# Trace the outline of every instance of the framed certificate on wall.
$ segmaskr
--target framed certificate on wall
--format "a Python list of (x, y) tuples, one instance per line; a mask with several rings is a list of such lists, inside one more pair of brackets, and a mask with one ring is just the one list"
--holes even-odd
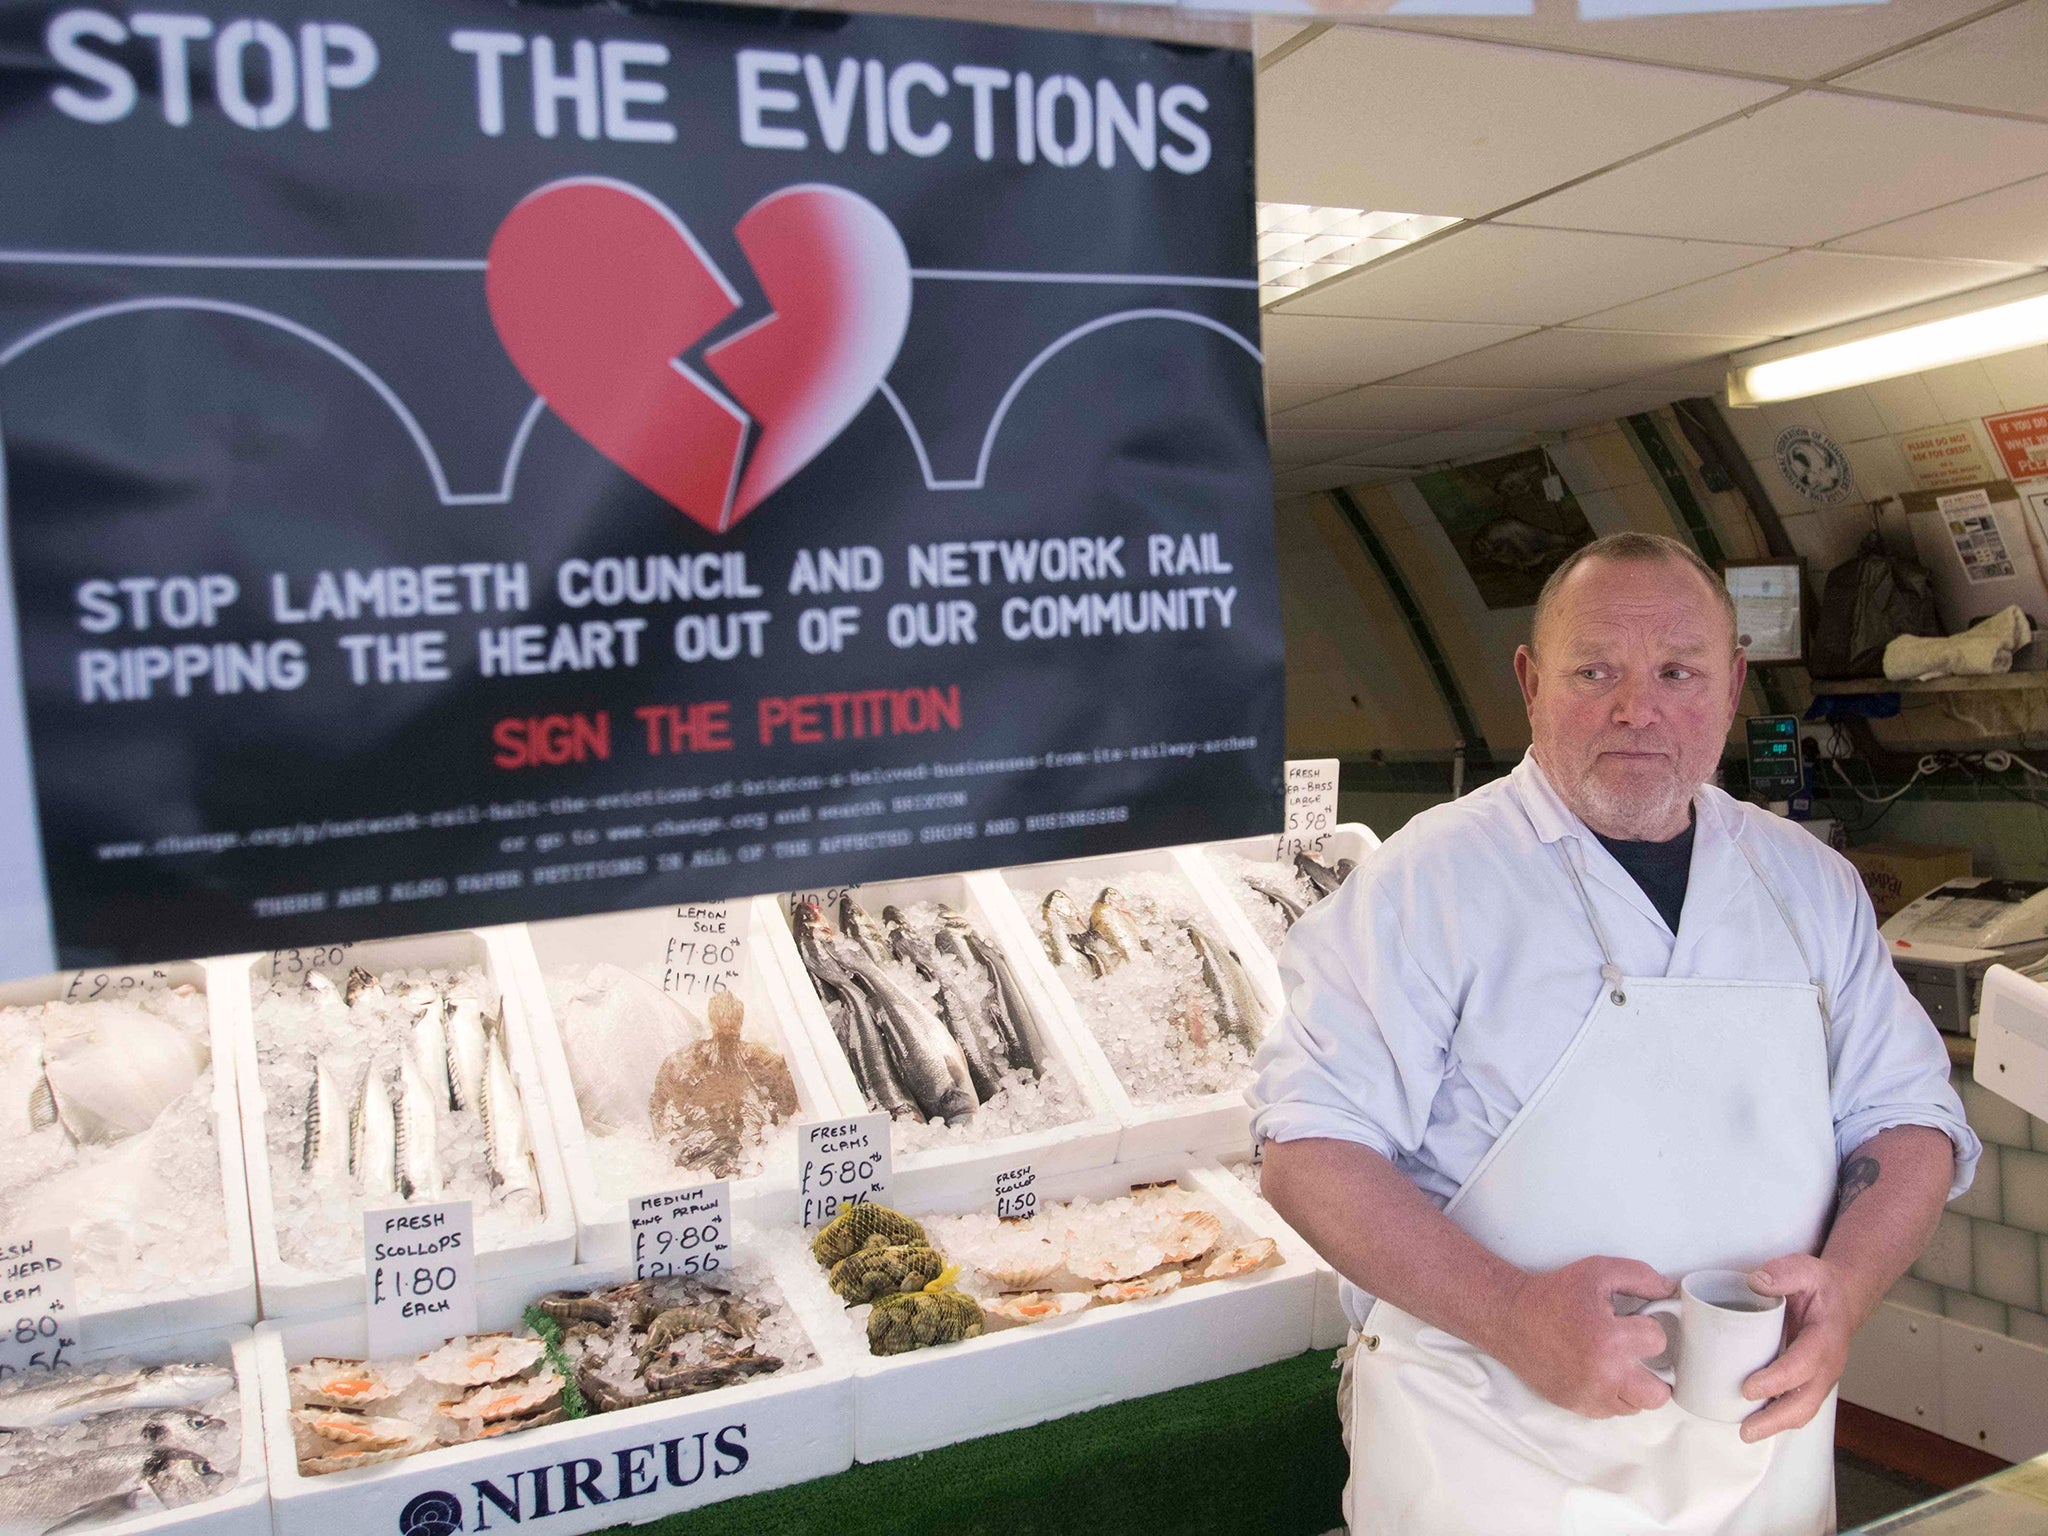
[(1723, 578), (1736, 610), (1737, 641), (1744, 649), (1751, 666), (1800, 664), (1804, 659), (1802, 566), (1796, 559), (1732, 560), (1723, 565)]

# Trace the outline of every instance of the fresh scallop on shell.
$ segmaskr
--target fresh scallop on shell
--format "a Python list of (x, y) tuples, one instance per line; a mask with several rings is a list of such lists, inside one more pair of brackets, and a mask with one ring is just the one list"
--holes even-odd
[(1193, 1278), (1201, 1280), (1225, 1279), (1248, 1273), (1273, 1263), (1277, 1257), (1278, 1249), (1276, 1239), (1259, 1238), (1250, 1242), (1224, 1249), (1214, 1254), (1193, 1271)]
[(310, 1407), (357, 1408), (394, 1397), (398, 1390), (371, 1367), (360, 1361), (317, 1357), (309, 1363), (293, 1367), (289, 1373), (292, 1390)]
[(417, 1436), (412, 1440), (397, 1446), (376, 1449), (335, 1445), (318, 1455), (303, 1459), (300, 1464), (302, 1474), (323, 1475), (402, 1459), (432, 1447), (434, 1442), (425, 1436)]
[(388, 1417), (370, 1417), (340, 1410), (324, 1409), (299, 1409), (293, 1411), (292, 1418), (326, 1442), (369, 1450), (389, 1449), (407, 1444), (420, 1436), (418, 1428), (406, 1420)]
[(1181, 1264), (1196, 1260), (1214, 1249), (1223, 1237), (1223, 1223), (1215, 1213), (1201, 1208), (1193, 1208), (1180, 1213), (1160, 1226), (1157, 1238), (1167, 1263)]
[(551, 1409), (560, 1402), (564, 1391), (564, 1380), (550, 1369), (531, 1378), (485, 1385), (461, 1401), (444, 1404), (437, 1410), (447, 1417), (462, 1422), (479, 1424), (524, 1417)]
[(1124, 1244), (1071, 1251), (1065, 1261), (1066, 1268), (1077, 1277), (1098, 1284), (1130, 1280), (1158, 1269), (1167, 1262), (1163, 1249), (1153, 1241), (1131, 1241)]
[(983, 1255), (975, 1258), (974, 1267), (980, 1274), (1004, 1291), (1031, 1291), (1063, 1268), (1065, 1256), (1058, 1246), (1044, 1237), (1012, 1238), (993, 1246)]
[(480, 1386), (522, 1375), (540, 1361), (545, 1349), (540, 1339), (497, 1334), (458, 1338), (419, 1358), (418, 1371), (431, 1382), (452, 1386)]
[(1176, 1289), (1182, 1283), (1182, 1272), (1177, 1269), (1167, 1269), (1162, 1272), (1127, 1281), (1099, 1285), (1092, 1294), (1107, 1304), (1149, 1299), (1162, 1296)]
[(1008, 1323), (1025, 1324), (1068, 1315), (1086, 1308), (1093, 1303), (1094, 1297), (1087, 1293), (1065, 1292), (1029, 1292), (1021, 1295), (1008, 1295), (982, 1300), (981, 1305), (985, 1314)]

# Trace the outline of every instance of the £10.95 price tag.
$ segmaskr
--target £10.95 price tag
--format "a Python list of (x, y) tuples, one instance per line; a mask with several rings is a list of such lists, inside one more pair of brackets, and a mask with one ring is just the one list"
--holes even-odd
[(0, 1382), (25, 1373), (49, 1372), (68, 1367), (81, 1348), (74, 1292), (75, 1273), (69, 1229), (58, 1228), (0, 1239)]
[(799, 1186), (803, 1225), (808, 1228), (826, 1225), (844, 1205), (864, 1201), (887, 1203), (893, 1172), (889, 1115), (876, 1113), (835, 1121), (800, 1123), (798, 1136)]
[(715, 1275), (731, 1268), (731, 1227), (729, 1182), (718, 1180), (681, 1189), (636, 1197), (628, 1205), (636, 1279), (675, 1275)]
[(995, 1213), (999, 1220), (1029, 1220), (1038, 1213), (1038, 1197), (1035, 1187), (1035, 1169), (1028, 1164), (998, 1172), (995, 1178)]
[(422, 1353), (453, 1337), (477, 1332), (476, 1259), (472, 1203), (466, 1200), (364, 1211), (366, 1310), (369, 1354), (373, 1358)]
[(1302, 850), (1318, 856), (1337, 819), (1339, 760), (1333, 759), (1289, 760), (1285, 763), (1285, 819), (1276, 854), (1281, 860), (1291, 860)]

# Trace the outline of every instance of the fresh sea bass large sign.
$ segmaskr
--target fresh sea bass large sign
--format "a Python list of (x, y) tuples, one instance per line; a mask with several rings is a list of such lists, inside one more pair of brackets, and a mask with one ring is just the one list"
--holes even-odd
[(140, 9), (0, 2), (0, 510), (6, 526), (0, 607), (0, 971), (293, 945), (965, 868), (1272, 829), (1280, 820), (1280, 653), (1254, 279), (1249, 59), (1239, 53), (954, 23), (737, 9), (521, 7), (476, 0)]

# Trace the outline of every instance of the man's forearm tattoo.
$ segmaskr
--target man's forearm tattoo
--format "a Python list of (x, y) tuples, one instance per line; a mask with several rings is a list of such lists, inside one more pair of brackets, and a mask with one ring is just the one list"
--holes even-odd
[(1876, 1183), (1880, 1177), (1881, 1165), (1874, 1157), (1860, 1156), (1852, 1159), (1841, 1171), (1836, 1212), (1837, 1217), (1844, 1213), (1859, 1195)]

